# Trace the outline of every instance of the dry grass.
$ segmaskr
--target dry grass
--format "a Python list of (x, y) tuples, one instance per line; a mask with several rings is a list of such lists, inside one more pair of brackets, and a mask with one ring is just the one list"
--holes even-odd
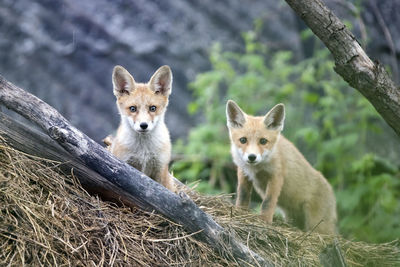
[[(189, 266), (236, 266), (237, 264), (213, 251), (207, 246), (186, 233), (181, 226), (175, 224), (156, 214), (136, 209), (121, 207), (103, 201), (86, 193), (72, 175), (62, 175), (58, 170), (56, 162), (45, 161), (14, 150), (3, 143), (0, 147), (0, 266)], [(319, 256), (324, 248), (334, 243), (334, 238), (305, 233), (290, 228), (284, 224), (271, 226), (266, 225), (257, 215), (233, 208), (226, 196), (215, 197), (198, 195), (191, 190), (190, 195), (200, 207), (213, 216), (217, 222), (228, 229), (260, 255), (273, 261), (279, 266), (320, 266)], [(337, 238), (336, 242), (340, 248), (349, 266), (400, 266), (400, 251), (397, 243), (371, 245)]]

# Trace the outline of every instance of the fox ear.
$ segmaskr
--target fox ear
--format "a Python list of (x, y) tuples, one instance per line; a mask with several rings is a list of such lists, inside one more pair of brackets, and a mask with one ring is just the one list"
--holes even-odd
[(112, 77), (114, 96), (119, 97), (125, 94), (129, 95), (128, 94), (135, 89), (135, 83), (134, 79), (131, 75), (126, 69), (121, 66), (118, 65), (114, 67)]
[(172, 82), (173, 78), (172, 76), (172, 72), (169, 66), (165, 65), (161, 67), (154, 73), (149, 82), (150, 89), (154, 91), (156, 94), (160, 93), (165, 96), (169, 96), (171, 92), (172, 88)]
[(264, 122), (264, 123), (269, 131), (270, 130), (282, 131), (284, 126), (285, 113), (285, 109), (284, 105), (281, 103), (276, 105), (265, 115)]
[(232, 100), (228, 100), (226, 107), (226, 109), (227, 123), (228, 127), (236, 128), (240, 128), (243, 127), (244, 123), (246, 122), (245, 115), (245, 114), (236, 103)]

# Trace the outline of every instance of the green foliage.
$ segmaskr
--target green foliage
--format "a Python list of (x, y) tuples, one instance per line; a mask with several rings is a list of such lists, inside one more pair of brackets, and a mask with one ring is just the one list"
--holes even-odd
[(366, 154), (360, 159), (353, 162), (346, 178), (346, 188), (337, 192), (339, 214), (343, 215), (339, 225), (342, 232), (354, 237), (366, 239), (373, 242), (388, 241), (400, 236), (400, 221), (398, 220), (400, 212), (400, 207), (399, 203), (400, 195), (400, 176), (397, 168), (386, 161), (372, 154)]
[[(176, 153), (185, 155), (185, 161), (177, 161), (173, 167), (175, 175), (192, 183), (200, 179), (198, 190), (209, 193), (226, 192), (234, 192), (236, 183), (235, 173), (229, 150), (229, 141), (225, 115), (225, 104), (228, 99), (233, 99), (249, 114), (264, 115), (271, 107), (280, 102), (285, 103), (287, 115), (283, 134), (297, 146), (311, 163), (326, 176), (335, 189), (340, 222), (339, 227), (342, 234), (362, 240), (373, 241), (385, 241), (400, 237), (400, 187), (398, 167), (392, 166), (384, 159), (370, 153), (368, 143), (378, 141), (381, 131), (381, 119), (369, 102), (355, 90), (349, 87), (333, 70), (334, 64), (329, 55), (329, 51), (317, 44), (313, 57), (296, 62), (293, 53), (289, 51), (272, 52), (264, 45), (257, 41), (257, 31), (251, 31), (243, 34), (246, 51), (240, 52), (223, 51), (221, 44), (215, 44), (210, 51), (211, 70), (198, 75), (195, 81), (189, 85), (196, 99), (188, 107), (190, 114), (200, 113), (204, 122), (191, 130), (186, 142), (180, 141), (175, 145)], [(306, 39), (312, 36), (308, 29), (301, 36)]]

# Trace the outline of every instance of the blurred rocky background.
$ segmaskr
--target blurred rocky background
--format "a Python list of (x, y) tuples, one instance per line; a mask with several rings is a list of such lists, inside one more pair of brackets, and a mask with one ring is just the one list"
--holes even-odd
[[(291, 49), (299, 59), (309, 56), (308, 42), (301, 42), (300, 33), (305, 27), (284, 1), (268, 0), (222, 0), (218, 1), (206, 0), (199, 1), (191, 0), (117, 0), (113, 1), (101, 0), (0, 0), (0, 74), (13, 83), (33, 93), (56, 108), (77, 127), (97, 141), (116, 129), (119, 119), (112, 90), (111, 77), (112, 67), (117, 64), (124, 66), (131, 72), (137, 81), (147, 81), (159, 66), (166, 64), (171, 66), (174, 76), (174, 82), (167, 119), (173, 139), (185, 136), (191, 126), (195, 125), (198, 120), (188, 115), (186, 107), (191, 99), (188, 83), (194, 79), (196, 74), (209, 69), (208, 51), (215, 41), (221, 42), (224, 48), (238, 50), (243, 48), (241, 32), (252, 29), (255, 19), (262, 19), (264, 41), (273, 49)], [(366, 47), (367, 53), (373, 58), (390, 66), (395, 81), (399, 81), (397, 60), (400, 49), (400, 1), (388, 0), (361, 1), (361, 8), (354, 7), (359, 1), (335, 0), (325, 0), (328, 6), (343, 20), (349, 20), (354, 25), (353, 32)]]

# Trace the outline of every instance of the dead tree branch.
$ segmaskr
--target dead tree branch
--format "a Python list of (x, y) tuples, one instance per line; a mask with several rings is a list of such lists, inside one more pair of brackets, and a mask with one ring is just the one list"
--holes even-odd
[(298, 16), (300, 16), (317, 37), (327, 46), (334, 58), (335, 62), (335, 71), (346, 81), (353, 87), (363, 94), (371, 103), (384, 119), (394, 130), (400, 137), (400, 90), (391, 79), (383, 66), (378, 63), (371, 60), (364, 51), (354, 36), (333, 12), (329, 10), (321, 0), (285, 0)]

